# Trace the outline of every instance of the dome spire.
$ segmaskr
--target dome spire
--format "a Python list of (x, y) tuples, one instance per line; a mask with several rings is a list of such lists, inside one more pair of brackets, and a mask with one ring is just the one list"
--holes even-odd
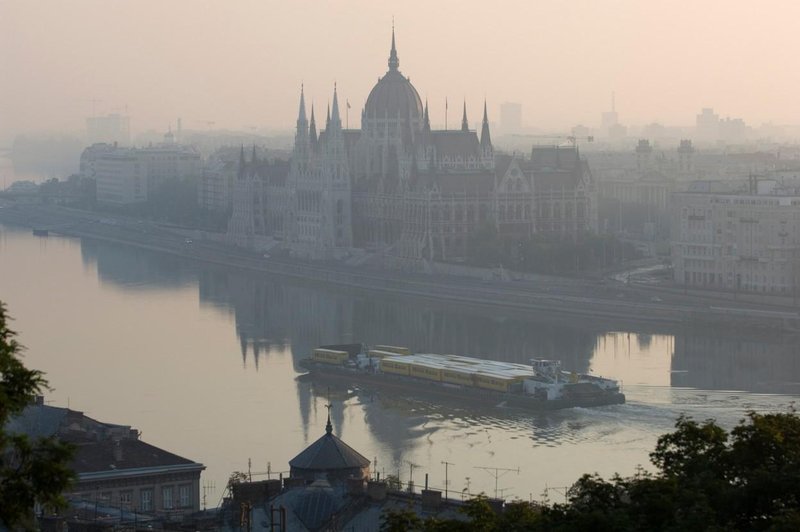
[(330, 416), (330, 411), (333, 405), (329, 403), (324, 406), (326, 407), (328, 411), (327, 416), (326, 430), (326, 434), (331, 435), (332, 433), (332, 426)]
[(399, 67), (399, 61), (396, 49), (395, 41), (395, 37), (394, 22), (392, 24), (392, 40), (391, 45), (390, 56), (388, 61), (389, 71), (397, 71)]

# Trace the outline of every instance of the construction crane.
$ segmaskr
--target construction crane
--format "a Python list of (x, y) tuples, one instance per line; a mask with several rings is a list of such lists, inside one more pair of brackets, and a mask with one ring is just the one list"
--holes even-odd
[(96, 116), (96, 103), (100, 103), (104, 100), (96, 98), (90, 98), (92, 99), (87, 99), (79, 100), (85, 103), (91, 103), (92, 105), (92, 116)]
[(559, 135), (551, 135), (529, 134), (515, 134), (514, 137), (534, 138), (553, 139), (561, 141), (566, 141), (574, 147), (578, 145), (578, 141), (584, 141), (589, 143), (594, 142), (594, 136)]

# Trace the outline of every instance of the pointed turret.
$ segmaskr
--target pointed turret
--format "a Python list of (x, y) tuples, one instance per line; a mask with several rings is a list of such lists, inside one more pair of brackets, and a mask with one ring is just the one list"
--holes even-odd
[(243, 177), (245, 173), (246, 161), (245, 162), (244, 147), (242, 143), (241, 148), (239, 162), (238, 170), (238, 174), (239, 178)]
[(462, 125), (461, 130), (465, 132), (469, 131), (466, 109), (466, 104), (464, 101), (463, 112), (462, 121)]
[(331, 121), (331, 125), (335, 128), (341, 129), (341, 123), (339, 111), (337, 90), (336, 83), (334, 87), (333, 101), (332, 106)]
[(329, 128), (331, 119), (330, 104), (329, 102), (327, 108), (326, 121), (326, 132), (328, 128)]
[(312, 102), (311, 113), (310, 123), (309, 130), (309, 137), (310, 143), (312, 147), (316, 147), (317, 143), (317, 136), (315, 118), (314, 107)]
[(427, 98), (426, 100), (423, 115), (423, 131), (428, 132), (431, 130), (430, 125), (429, 114)]
[(252, 149), (251, 163), (254, 170), (257, 163), (258, 162), (255, 143), (254, 142)]
[(395, 42), (395, 37), (394, 24), (392, 27), (392, 37), (390, 54), (388, 62), (389, 70), (392, 71), (397, 71), (399, 67), (399, 61), (396, 49)]
[(305, 152), (308, 140), (308, 124), (306, 114), (304, 96), (304, 88), (301, 84), (301, 91), (299, 109), (297, 123), (295, 143), (295, 149), (296, 153), (301, 154)]
[(304, 95), (304, 88), (301, 84), (301, 92), (299, 110), (297, 122), (297, 129), (299, 133), (302, 130), (304, 133), (307, 126), (307, 122), (305, 106)]
[(491, 148), (492, 145), (491, 142), (486, 101), (484, 103), (484, 110), (480, 142), (483, 149)]

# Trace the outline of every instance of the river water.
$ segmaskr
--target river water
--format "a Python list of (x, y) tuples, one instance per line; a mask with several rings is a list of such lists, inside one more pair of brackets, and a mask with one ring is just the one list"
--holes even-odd
[[(376, 470), (422, 484), (427, 472), (430, 486), (445, 489), (445, 462), (450, 462), (448, 473), (451, 498), (464, 491), (538, 500), (547, 487), (553, 500), (563, 496), (563, 489), (585, 472), (632, 474), (638, 464), (645, 466), (658, 436), (670, 429), (682, 412), (698, 419), (714, 418), (730, 428), (748, 411), (786, 410), (800, 394), (800, 362), (797, 338), (777, 335), (744, 336), (728, 331), (627, 327), (611, 330), (590, 320), (550, 316), (530, 317), (351, 291), (228, 269), (114, 244), (58, 237), (34, 237), (29, 230), (0, 226), (0, 299), (6, 302), (21, 343), (27, 346), (25, 364), (45, 371), (53, 389), (46, 397), (49, 404), (77, 409), (98, 420), (130, 425), (141, 430), (143, 440), (207, 465), (203, 478), (210, 507), (218, 503), (230, 472), (252, 470), (255, 479), (288, 470), (288, 461), (324, 432), (329, 397), (335, 433), (373, 462)], [(560, 359), (566, 368), (621, 379), (629, 402), (624, 405), (533, 414), (488, 405), (478, 410), (457, 404), (440, 404), (420, 398), (338, 388), (299, 379), (298, 361), (319, 344), (356, 341), (408, 346), (417, 351), (456, 353), (524, 363), (533, 356)]]

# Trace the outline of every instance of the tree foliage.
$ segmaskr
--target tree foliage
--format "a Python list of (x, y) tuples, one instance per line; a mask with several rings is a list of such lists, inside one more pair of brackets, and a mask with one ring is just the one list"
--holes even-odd
[(484, 496), (474, 499), (461, 508), (467, 521), (429, 519), (418, 525), (418, 530), (431, 531), (447, 530), (614, 531), (800, 530), (800, 418), (793, 410), (786, 413), (759, 414), (752, 412), (729, 433), (711, 420), (701, 422), (682, 416), (677, 420), (674, 431), (660, 437), (650, 458), (657, 471), (650, 473), (640, 469), (631, 477), (614, 476), (608, 481), (596, 474), (585, 474), (569, 489), (567, 503), (535, 506), (521, 501), (506, 504), (502, 513), (495, 513)]
[(21, 413), (34, 396), (45, 390), (48, 384), (41, 371), (26, 368), (20, 358), (23, 348), (16, 340), (16, 335), (8, 326), (5, 305), (0, 301), (0, 523), (11, 529), (33, 527), (33, 511), (36, 502), (51, 508), (62, 508), (65, 503), (62, 493), (71, 483), (73, 474), (68, 465), (72, 455), (72, 447), (51, 438), (44, 438), (33, 441), (24, 435), (7, 433), (5, 428), (12, 417)]

